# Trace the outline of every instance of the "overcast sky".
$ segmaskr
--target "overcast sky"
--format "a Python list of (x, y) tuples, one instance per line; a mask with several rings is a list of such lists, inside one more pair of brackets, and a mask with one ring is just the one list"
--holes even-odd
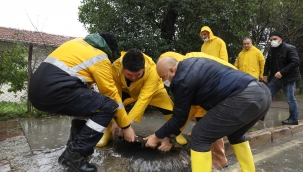
[(81, 0), (0, 0), (0, 26), (13, 28), (22, 29), (33, 31), (37, 31), (60, 35), (68, 36), (81, 37), (86, 37), (87, 33), (83, 26), (78, 20), (78, 8)]

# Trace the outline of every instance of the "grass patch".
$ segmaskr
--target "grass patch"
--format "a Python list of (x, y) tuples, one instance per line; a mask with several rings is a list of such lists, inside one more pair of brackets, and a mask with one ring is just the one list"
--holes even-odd
[(258, 130), (258, 129), (253, 127), (248, 131), (253, 132)]
[(31, 112), (28, 112), (27, 109), (27, 103), (23, 103), (5, 102), (0, 102), (0, 121), (3, 121), (16, 118), (23, 117), (43, 117), (50, 116), (45, 112), (43, 112), (38, 110), (34, 108), (31, 109)]

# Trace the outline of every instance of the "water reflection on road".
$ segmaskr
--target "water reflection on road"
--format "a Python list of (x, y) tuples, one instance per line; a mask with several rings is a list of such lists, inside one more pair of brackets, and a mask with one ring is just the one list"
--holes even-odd
[(69, 136), (70, 124), (71, 118), (69, 117), (57, 116), (52, 116), (54, 117), (44, 118), (32, 118), (22, 119), (21, 118), (20, 123), (29, 143), (31, 147), (31, 149), (35, 150), (52, 149), (59, 148), (65, 145)]
[[(54, 117), (40, 119), (40, 118), (21, 119), (20, 123), (31, 147), (34, 150), (59, 148), (65, 145), (69, 136), (69, 132), (71, 117), (61, 116), (52, 116)], [(272, 127), (281, 126), (281, 121), (287, 119), (289, 115), (288, 108), (288, 104), (284, 101), (274, 101), (266, 117), (264, 122), (260, 122), (253, 128), (258, 129), (270, 128)], [(142, 136), (147, 136), (153, 133), (166, 122), (163, 117), (160, 113), (146, 113), (139, 124), (134, 122), (133, 127), (136, 133)], [(298, 99), (299, 109), (299, 119), (303, 119), (303, 99)], [(190, 131), (194, 124), (191, 120), (182, 133), (185, 135)]]
[[(178, 151), (171, 151), (167, 153), (163, 153), (155, 149), (142, 147), (141, 144), (118, 143), (114, 150), (112, 141), (108, 145), (102, 148), (96, 148), (95, 152), (91, 158), (90, 161), (98, 166), (101, 171), (171, 171), (190, 171), (189, 145), (185, 146)], [(36, 150), (35, 154), (38, 156), (39, 152), (48, 151), (56, 155), (56, 157), (52, 156), (51, 157), (52, 164), (45, 156), (41, 156), (42, 160), (38, 163), (51, 163), (43, 167), (50, 170), (52, 168), (61, 169), (58, 165), (56, 159), (62, 151), (69, 137), (69, 133), (71, 117), (59, 116), (52, 116), (54, 117), (39, 119), (35, 118), (25, 119), (21, 119), (20, 121), (28, 142), (32, 150)], [(260, 122), (253, 128), (260, 129), (269, 128), (281, 125), (281, 121), (288, 118), (288, 104), (284, 101), (274, 101), (266, 117), (264, 122)], [(135, 123), (133, 127), (137, 135), (143, 136), (147, 136), (153, 133), (166, 122), (160, 113), (146, 113), (139, 124)], [(298, 100), (299, 108), (299, 119), (303, 119), (302, 99)], [(189, 132), (194, 125), (193, 120), (187, 126), (183, 132), (184, 135)]]

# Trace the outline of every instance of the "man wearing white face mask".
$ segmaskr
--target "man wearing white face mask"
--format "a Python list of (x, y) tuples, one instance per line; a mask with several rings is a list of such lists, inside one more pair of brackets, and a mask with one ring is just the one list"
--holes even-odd
[[(228, 166), (228, 162), (225, 155), (225, 151), (224, 142), (223, 138), (221, 138), (211, 144), (212, 158), (212, 165), (214, 169), (219, 170)], [(159, 58), (159, 60), (164, 57), (169, 56), (173, 58), (179, 62), (184, 60), (185, 59), (193, 57), (208, 58), (230, 67), (236, 69), (236, 67), (222, 59), (208, 55), (202, 52), (191, 52), (186, 54), (185, 56), (175, 52), (164, 52)], [(181, 128), (180, 129), (181, 133), (189, 121), (195, 118), (195, 122), (197, 122), (201, 120), (203, 116), (207, 113), (204, 109), (199, 106), (191, 106), (191, 107), (186, 124)], [(165, 76), (161, 76), (165, 78), (162, 79), (166, 79), (164, 84), (171, 86), (170, 85), (171, 75), (169, 71), (168, 70), (167, 79)]]
[(275, 31), (270, 34), (270, 39), (271, 47), (268, 54), (265, 65), (264, 72), (264, 76), (263, 80), (266, 82), (269, 82), (269, 88), (272, 95), (273, 100), (275, 95), (281, 88), (283, 90), (286, 100), (289, 105), (289, 118), (281, 122), (284, 125), (298, 125), (298, 105), (296, 99), (294, 95), (294, 88), (295, 82), (301, 78), (299, 68), (299, 59), (297, 51), (295, 46), (288, 44), (283, 42), (283, 35), (279, 32)]
[[(200, 37), (204, 42), (201, 47), (201, 52), (212, 56), (217, 57), (227, 62), (228, 62), (228, 55), (226, 45), (224, 41), (220, 38), (214, 35), (211, 29), (207, 26), (203, 26), (200, 31)], [(222, 138), (213, 143), (212, 146), (212, 153), (215, 160), (216, 158), (221, 166), (225, 167), (228, 163), (227, 164), (227, 159), (225, 158), (224, 147), (224, 142)], [(196, 122), (200, 119), (196, 117)]]
[(211, 29), (207, 26), (203, 26), (201, 29), (200, 33), (200, 37), (204, 42), (201, 47), (201, 52), (202, 52), (215, 57), (218, 57), (228, 62), (228, 55), (225, 42), (220, 38), (214, 35)]
[[(162, 145), (157, 148), (163, 151), (170, 151), (171, 145), (164, 138), (173, 134), (177, 135), (181, 132), (179, 128), (186, 124), (192, 106), (199, 106), (207, 111), (204, 117), (193, 127), (192, 131), (190, 148), (191, 162), (191, 168), (193, 172), (212, 172), (212, 159), (211, 144), (222, 137), (227, 136), (230, 143), (233, 148), (242, 172), (255, 172), (255, 166), (251, 150), (245, 134), (256, 122), (267, 114), (271, 101), (270, 92), (266, 85), (257, 81), (255, 78), (248, 74), (235, 69), (210, 58), (204, 58), (200, 56), (196, 56), (179, 61), (168, 55), (159, 59), (157, 66), (157, 71), (160, 77), (164, 80), (168, 80), (171, 82), (170, 86), (174, 100), (174, 106), (172, 118), (167, 122), (153, 134), (145, 138), (147, 147), (155, 148), (159, 142)], [(168, 79), (167, 72), (169, 70), (170, 77)]]

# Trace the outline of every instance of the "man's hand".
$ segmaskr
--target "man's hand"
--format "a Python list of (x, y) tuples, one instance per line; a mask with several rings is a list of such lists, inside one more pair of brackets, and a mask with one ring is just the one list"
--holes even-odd
[(147, 140), (146, 144), (144, 145), (147, 147), (155, 148), (157, 145), (161, 140), (158, 138), (157, 138), (155, 134), (153, 134), (145, 138), (143, 138), (143, 140)]
[(265, 82), (268, 82), (268, 77), (266, 76), (264, 76), (262, 80)]
[(283, 77), (282, 76), (280, 72), (278, 71), (274, 76), (274, 77), (279, 79)]
[(135, 134), (135, 133), (132, 127), (130, 125), (128, 128), (124, 129), (122, 129), (123, 136), (126, 141), (130, 142), (134, 142), (135, 141), (135, 137), (137, 137)]
[(172, 144), (170, 143), (170, 139), (166, 137), (167, 138), (161, 139), (161, 144), (158, 148), (158, 150), (166, 152), (170, 150), (172, 148)]
[(116, 122), (114, 122), (113, 121), (111, 130), (113, 135), (116, 134), (117, 129), (118, 131), (119, 134), (118, 135), (122, 137), (123, 137), (122, 129), (118, 126)]

